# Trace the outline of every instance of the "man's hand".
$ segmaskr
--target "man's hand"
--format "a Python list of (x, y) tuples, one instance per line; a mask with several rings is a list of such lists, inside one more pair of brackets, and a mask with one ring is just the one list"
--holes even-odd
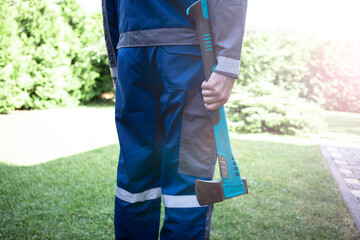
[(112, 78), (113, 88), (116, 89), (116, 78)]
[(230, 77), (213, 72), (210, 77), (208, 81), (204, 81), (201, 86), (202, 88), (202, 93), (205, 104), (205, 106), (209, 111), (213, 111), (218, 109), (226, 103), (230, 97), (231, 93), (235, 80), (235, 79)]

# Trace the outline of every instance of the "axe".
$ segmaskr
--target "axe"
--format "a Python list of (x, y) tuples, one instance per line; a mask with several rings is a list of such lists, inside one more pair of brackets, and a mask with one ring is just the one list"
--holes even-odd
[[(224, 106), (223, 106), (217, 110), (212, 112), (212, 118), (220, 170), (221, 180), (217, 181), (210, 181), (196, 180), (195, 189), (198, 202), (202, 206), (220, 202), (226, 199), (248, 193), (246, 178), (241, 178), (239, 169), (232, 153), (229, 136), (225, 113)], [(187, 14), (195, 21), (199, 37), (205, 75), (207, 81), (217, 64), (217, 61), (214, 53), (211, 33), (210, 30), (208, 9), (206, 0), (199, 0), (190, 6), (187, 10)]]

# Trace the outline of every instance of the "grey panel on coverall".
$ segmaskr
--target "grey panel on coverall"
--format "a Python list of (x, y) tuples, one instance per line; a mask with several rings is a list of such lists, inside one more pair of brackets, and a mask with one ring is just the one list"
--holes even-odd
[(188, 91), (187, 97), (183, 112), (181, 136), (179, 158), (178, 172), (183, 174), (200, 177), (212, 178), (214, 170), (215, 156), (215, 141), (214, 132), (210, 115), (206, 109), (202, 100), (199, 89), (196, 88)]

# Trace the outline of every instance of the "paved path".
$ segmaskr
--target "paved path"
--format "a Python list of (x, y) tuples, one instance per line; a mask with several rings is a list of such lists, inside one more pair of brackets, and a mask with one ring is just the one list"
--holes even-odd
[(342, 196), (347, 203), (350, 210), (357, 226), (360, 231), (360, 144), (350, 143), (344, 142), (326, 141), (324, 140), (320, 142), (320, 149), (322, 153), (328, 164), (333, 176), (337, 182)]
[(8, 115), (0, 115), (0, 161), (3, 162), (18, 165), (33, 165), (63, 157), (69, 156), (109, 145), (118, 143), (116, 132), (114, 117), (114, 108), (110, 107), (102, 108), (80, 107), (74, 108), (63, 108), (46, 110), (24, 111), (16, 111)]

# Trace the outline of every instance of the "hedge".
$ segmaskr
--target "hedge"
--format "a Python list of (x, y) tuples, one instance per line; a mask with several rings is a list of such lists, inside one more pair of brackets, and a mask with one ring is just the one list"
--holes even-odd
[(107, 65), (107, 61), (102, 32), (100, 14), (89, 16), (83, 13), (75, 0), (66, 0), (58, 2), (39, 0), (24, 0), (15, 2), (9, 1), (0, 1), (0, 8), (1, 13), (0, 20), (0, 86), (2, 90), (0, 94), (0, 113), (6, 113), (15, 109), (25, 109), (46, 108), (56, 105), (76, 105), (80, 103), (89, 101), (104, 91), (111, 91), (111, 83)]
[(263, 81), (274, 84), (285, 90), (289, 90), (296, 91), (298, 96), (320, 105), (325, 109), (332, 110), (355, 112), (360, 112), (360, 42), (344, 42), (333, 40), (326, 40), (297, 34), (293, 33), (275, 32), (270, 33), (262, 31), (263, 32), (248, 32), (244, 43), (239, 84), (246, 87), (250, 83)]
[(226, 106), (229, 114), (230, 129), (241, 132), (270, 132), (280, 134), (295, 134), (299, 132), (309, 131), (316, 132), (326, 124), (322, 120), (322, 109), (344, 111), (360, 112), (360, 67), (360, 45), (312, 38), (291, 33), (277, 32), (249, 32), (245, 37), (242, 54), (242, 61), (239, 79), (234, 88), (232, 97)]

